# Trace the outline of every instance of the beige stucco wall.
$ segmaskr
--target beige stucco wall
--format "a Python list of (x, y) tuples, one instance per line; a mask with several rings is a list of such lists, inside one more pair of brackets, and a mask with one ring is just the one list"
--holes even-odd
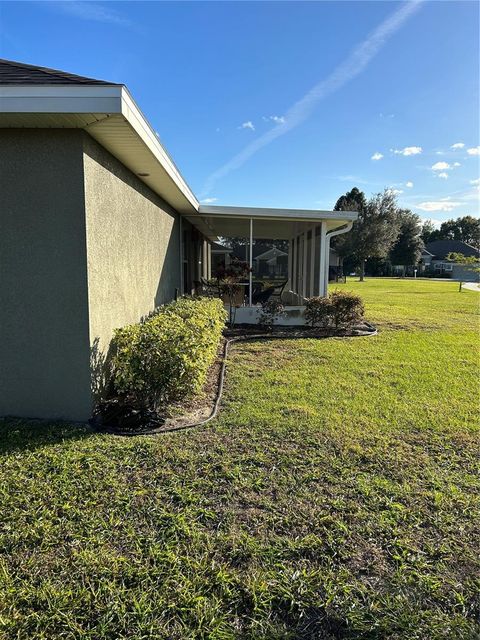
[(83, 177), (83, 133), (72, 130), (0, 129), (0, 415), (81, 420), (87, 418), (90, 410), (89, 334)]
[(122, 164), (85, 133), (83, 158), (85, 181), (86, 222), (90, 342), (94, 361), (99, 357), (100, 361), (107, 351), (115, 328), (135, 322), (157, 306), (174, 298), (176, 288), (180, 288), (180, 254), (179, 215)]
[(75, 130), (0, 129), (0, 415), (86, 421), (90, 417), (99, 375), (114, 329), (138, 320), (158, 305), (172, 299), (180, 285), (179, 216), (135, 176), (84, 132)]

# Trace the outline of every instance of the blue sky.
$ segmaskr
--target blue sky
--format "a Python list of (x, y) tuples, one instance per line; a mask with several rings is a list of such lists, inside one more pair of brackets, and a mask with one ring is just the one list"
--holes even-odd
[(240, 205), (330, 209), (341, 194), (356, 185), (369, 194), (387, 187), (397, 190), (400, 204), (437, 221), (466, 214), (479, 215), (478, 185), (479, 173), (479, 6), (477, 2), (337, 2), (4, 2), (0, 4), (0, 56), (126, 84), (197, 196), (208, 202)]

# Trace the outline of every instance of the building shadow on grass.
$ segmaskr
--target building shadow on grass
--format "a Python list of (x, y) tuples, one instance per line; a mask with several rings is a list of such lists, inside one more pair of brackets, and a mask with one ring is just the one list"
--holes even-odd
[(17, 418), (1, 418), (0, 423), (0, 456), (21, 451), (31, 451), (48, 446), (59, 444), (69, 441), (84, 440), (96, 434), (89, 425), (63, 422), (47, 422), (39, 420), (29, 420)]

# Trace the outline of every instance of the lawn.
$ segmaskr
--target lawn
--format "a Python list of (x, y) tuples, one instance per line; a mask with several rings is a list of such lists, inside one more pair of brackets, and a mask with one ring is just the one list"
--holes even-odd
[(364, 338), (282, 341), (236, 345), (231, 354), (221, 416), (206, 428), (154, 437), (125, 438), (95, 434), (80, 426), (28, 424), (12, 420), (1, 426), (0, 509), (0, 639), (79, 639), (315, 639), (472, 640), (480, 637), (480, 504), (478, 407), (478, 293), (458, 290), (457, 283), (378, 279), (341, 286), (359, 292), (366, 302), (367, 318), (379, 325), (379, 336)]

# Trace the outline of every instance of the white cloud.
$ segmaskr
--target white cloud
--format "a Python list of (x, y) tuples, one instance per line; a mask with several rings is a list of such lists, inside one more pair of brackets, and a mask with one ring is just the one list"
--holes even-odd
[(252, 121), (247, 121), (243, 123), (237, 128), (242, 129), (249, 129), (253, 131), (255, 131), (255, 127)]
[(461, 166), (461, 163), (457, 162), (454, 162), (453, 165), (453, 167), (457, 167)]
[(421, 153), (422, 151), (422, 147), (418, 146), (412, 146), (410, 147), (406, 147), (402, 149), (397, 149), (393, 150), (394, 155), (395, 154), (399, 154), (405, 156), (416, 155)]
[(376, 161), (381, 159), (385, 156), (379, 152), (375, 152), (371, 157), (371, 160), (375, 160)]
[(423, 211), (431, 212), (434, 211), (442, 211), (449, 212), (462, 204), (459, 202), (452, 201), (448, 198), (437, 201), (429, 201), (420, 203), (415, 207)]
[(116, 11), (110, 8), (108, 8), (94, 2), (86, 1), (78, 1), (72, 0), (52, 3), (45, 3), (49, 8), (56, 9), (77, 18), (85, 20), (107, 23), (122, 26), (131, 26), (132, 22)]
[(467, 149), (467, 153), (470, 155), (474, 156), (476, 155), (480, 155), (480, 146), (476, 146), (478, 147), (475, 147)]
[(452, 145), (451, 144), (451, 149), (461, 149), (465, 147), (465, 144), (463, 142), (459, 142)]
[(413, 188), (414, 185), (412, 181), (407, 181), (405, 184), (406, 187), (409, 188)]
[(471, 180), (470, 179), (470, 184), (475, 185), (480, 185), (480, 178), (475, 179)]
[(444, 155), (444, 151), (436, 151), (436, 155)]
[(313, 87), (301, 98), (288, 109), (285, 115), (285, 123), (274, 127), (252, 142), (217, 170), (209, 176), (204, 187), (204, 192), (209, 193), (217, 181), (232, 171), (239, 168), (261, 149), (268, 145), (281, 136), (294, 129), (306, 120), (312, 113), (320, 101), (337, 91), (366, 69), (370, 62), (379, 52), (386, 43), (421, 6), (421, 0), (413, 0), (402, 4), (399, 8), (388, 17), (360, 44), (353, 51), (346, 59), (335, 68), (328, 76)]
[(204, 204), (212, 204), (218, 200), (218, 198), (214, 197), (209, 197), (201, 200), (201, 203)]
[(404, 191), (399, 189), (391, 188), (389, 188), (389, 191), (394, 195), (399, 195), (403, 193)]
[(431, 168), (434, 171), (442, 171), (446, 169), (450, 169), (451, 168), (449, 164), (449, 163), (442, 161), (434, 164)]
[(438, 177), (444, 179), (448, 179), (449, 176), (448, 173), (444, 172), (442, 172), (438, 174)]
[(271, 115), (267, 117), (263, 115), (262, 119), (267, 122), (272, 121), (278, 125), (284, 124), (286, 120), (284, 116)]

